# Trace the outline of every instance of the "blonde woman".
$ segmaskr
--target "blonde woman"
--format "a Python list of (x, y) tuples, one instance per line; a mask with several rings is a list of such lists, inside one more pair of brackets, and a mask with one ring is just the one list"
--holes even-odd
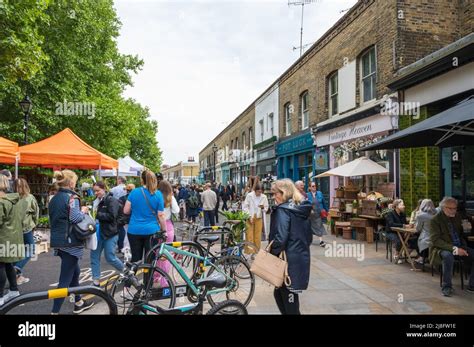
[[(78, 179), (77, 175), (71, 170), (64, 170), (54, 172), (54, 177), (59, 190), (53, 197), (48, 206), (51, 231), (51, 247), (54, 248), (54, 255), (61, 257), (61, 264), (58, 288), (78, 287), (80, 271), (79, 260), (82, 259), (84, 252), (84, 243), (75, 237), (74, 233), (70, 233), (70, 224), (75, 224), (80, 223), (88, 212), (88, 207), (80, 207), (80, 198), (74, 190)], [(73, 313), (77, 314), (91, 308), (95, 303), (88, 300), (83, 300), (80, 295), (76, 295)], [(64, 301), (64, 298), (54, 299), (52, 314), (58, 314)]]
[[(247, 221), (246, 236), (246, 240), (254, 243), (257, 247), (259, 249), (261, 245), (261, 239), (264, 222), (265, 214), (269, 207), (268, 199), (262, 192), (262, 186), (256, 183), (254, 191), (248, 193), (246, 197), (242, 207), (244, 212), (248, 213), (250, 215), (250, 219)], [(246, 249), (245, 252), (248, 254), (256, 252), (252, 249)], [(254, 257), (253, 253), (251, 257)]]
[[(5, 250), (13, 246), (17, 249), (24, 247), (23, 238), (22, 220), (24, 213), (19, 203), (20, 197), (18, 193), (6, 193), (10, 191), (10, 183), (6, 175), (0, 174), (0, 245)], [(16, 278), (16, 273), (14, 267), (14, 263), (22, 259), (9, 253), (3, 251), (0, 255), (0, 306), (9, 300), (19, 295)], [(4, 297), (4, 289), (8, 278), (9, 285), (9, 291)]]
[(38, 204), (34, 196), (30, 192), (29, 186), (26, 180), (21, 178), (15, 180), (14, 186), (16, 191), (20, 196), (20, 205), (25, 214), (23, 220), (23, 235), (26, 251), (25, 258), (15, 264), (15, 268), (17, 275), (17, 284), (20, 285), (29, 282), (29, 278), (23, 276), (23, 269), (34, 254), (34, 250), (35, 244), (33, 234), (33, 230), (37, 225), (39, 217), (39, 209)]
[(309, 218), (312, 210), (312, 204), (306, 201), (298, 191), (292, 181), (288, 179), (284, 179), (273, 182), (271, 190), (276, 204), (272, 211), (269, 241), (273, 242), (271, 248), (271, 253), (278, 256), (282, 251), (286, 252), (288, 263), (288, 272), (291, 282), (289, 287), (283, 286), (274, 290), (274, 295), (278, 308), (282, 314), (300, 314), (298, 294), (308, 287), (310, 272), (310, 247), (312, 240), (312, 235), (311, 226)]

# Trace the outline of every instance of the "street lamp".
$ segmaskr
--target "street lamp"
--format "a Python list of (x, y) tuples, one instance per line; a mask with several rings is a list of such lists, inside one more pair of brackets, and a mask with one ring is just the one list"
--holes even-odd
[(19, 102), (19, 104), (24, 114), (24, 143), (26, 146), (27, 142), (27, 134), (28, 126), (29, 114), (32, 108), (32, 103), (28, 95), (25, 95), (25, 96), (23, 100)]
[(213, 180), (215, 183), (216, 179), (216, 153), (218, 149), (217, 145), (214, 143), (212, 147), (213, 152), (214, 156), (214, 169)]

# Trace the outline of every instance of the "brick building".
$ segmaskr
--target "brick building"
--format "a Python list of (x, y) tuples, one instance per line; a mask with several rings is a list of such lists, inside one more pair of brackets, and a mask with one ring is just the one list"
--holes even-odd
[(191, 184), (196, 181), (199, 175), (199, 164), (193, 161), (189, 161), (185, 162), (180, 162), (174, 166), (164, 165), (162, 166), (161, 171), (164, 179), (169, 181), (172, 184), (182, 184), (184, 185)]

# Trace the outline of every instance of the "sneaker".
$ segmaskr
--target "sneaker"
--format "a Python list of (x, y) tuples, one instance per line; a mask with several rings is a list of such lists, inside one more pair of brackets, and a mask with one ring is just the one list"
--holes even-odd
[(92, 286), (96, 287), (100, 289), (101, 287), (100, 283), (95, 283), (97, 282), (93, 281)]
[(19, 291), (9, 291), (4, 297), (4, 301), (6, 302), (14, 298), (19, 296), (20, 295)]
[(5, 301), (4, 302), (4, 297), (1, 297), (0, 300), (0, 307), (3, 306)]
[(78, 302), (74, 305), (73, 315), (74, 314), (79, 314), (91, 308), (94, 304), (94, 302), (90, 300), (82, 300)]
[(25, 277), (22, 275), (18, 275), (17, 278), (17, 285), (21, 285), (29, 282), (30, 280), (29, 278)]
[(466, 289), (467, 292), (470, 293), (474, 293), (474, 287), (472, 287), (468, 286)]
[(442, 295), (447, 297), (451, 297), (452, 296), (454, 291), (453, 288), (450, 287), (446, 287), (442, 289)]
[(323, 241), (322, 240), (319, 244), (320, 247), (326, 247), (326, 243)]

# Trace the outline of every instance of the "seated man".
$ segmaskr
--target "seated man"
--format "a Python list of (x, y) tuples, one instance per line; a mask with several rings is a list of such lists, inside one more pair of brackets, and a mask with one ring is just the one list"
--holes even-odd
[[(474, 262), (474, 249), (467, 247), (466, 242), (462, 236), (463, 230), (460, 216), (456, 213), (457, 209), (457, 200), (451, 197), (445, 197), (440, 204), (441, 209), (431, 221), (430, 234), (431, 245), (430, 250), (430, 263), (437, 267), (441, 262), (443, 269), (443, 273), (442, 294), (449, 297), (453, 295), (452, 280), (453, 268), (455, 257), (456, 256), (465, 261)], [(474, 266), (471, 266), (471, 272), (467, 292), (474, 293)]]
[[(394, 232), (391, 228), (395, 227), (404, 228), (407, 224), (407, 220), (405, 212), (405, 206), (403, 200), (397, 198), (392, 204), (392, 210), (386, 214), (385, 218), (386, 222), (387, 237), (391, 239), (394, 244), (395, 242), (395, 253), (394, 258), (396, 264), (400, 264), (403, 262), (399, 257), (399, 253), (401, 249), (401, 242), (395, 230)], [(407, 245), (409, 249), (416, 249), (416, 239), (410, 239)]]

